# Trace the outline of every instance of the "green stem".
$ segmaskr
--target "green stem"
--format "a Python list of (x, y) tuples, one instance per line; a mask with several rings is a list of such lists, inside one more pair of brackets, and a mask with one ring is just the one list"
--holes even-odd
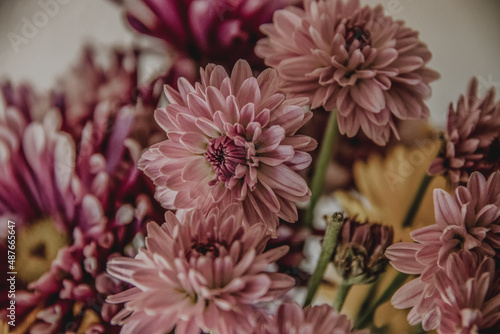
[(343, 280), (340, 286), (335, 300), (333, 304), (334, 308), (339, 312), (340, 312), (346, 299), (347, 295), (349, 291), (352, 286), (351, 284), (348, 284), (346, 280)]
[(381, 276), (379, 276), (375, 282), (371, 284), (369, 290), (366, 295), (365, 294), (364, 300), (359, 309), (360, 311), (357, 316), (356, 320), (358, 320), (360, 315), (362, 314), (360, 313), (365, 311), (364, 310), (368, 309), (375, 297), (379, 286), (380, 286), (381, 280)]
[(406, 280), (409, 275), (399, 272), (393, 280), (389, 286), (379, 298), (375, 302), (371, 304), (367, 311), (362, 311), (362, 317), (356, 320), (355, 324), (355, 328), (361, 329), (362, 328), (366, 328), (369, 324), (373, 322), (373, 319), (376, 309), (381, 305), (390, 299), (393, 295), (403, 284)]
[(407, 227), (411, 226), (425, 194), (427, 189), (433, 178), (433, 177), (426, 173), (425, 174), (420, 183), (419, 187), (411, 205), (408, 210), (402, 224), (403, 227)]
[(317, 162), (311, 185), (311, 193), (310, 203), (307, 209), (305, 217), (305, 224), (309, 227), (313, 227), (314, 209), (323, 191), (324, 181), (326, 173), (334, 146), (338, 137), (337, 111), (333, 109), (330, 113), (327, 126), (321, 144), (320, 151)]
[(322, 249), (314, 272), (309, 281), (307, 295), (304, 303), (304, 307), (311, 303), (322, 280), (325, 271), (333, 253), (343, 221), (343, 216), (339, 211), (328, 218)]

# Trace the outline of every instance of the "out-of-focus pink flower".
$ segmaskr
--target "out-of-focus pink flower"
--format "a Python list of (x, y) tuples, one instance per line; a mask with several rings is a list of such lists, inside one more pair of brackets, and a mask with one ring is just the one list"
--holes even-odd
[(411, 243), (405, 242), (392, 245), (387, 249), (386, 254), (395, 268), (401, 272), (420, 276), (408, 283), (396, 292), (392, 300), (393, 304), (399, 308), (414, 307), (409, 315), (410, 324), (415, 324), (422, 321), (424, 329), (435, 328), (439, 322), (440, 314), (435, 302), (438, 297), (434, 275), (440, 270), (444, 270), (451, 255), (465, 250), (479, 256), (494, 257), (500, 248), (500, 204), (498, 200), (500, 192), (500, 172), (493, 173), (487, 181), (480, 172), (473, 172), (466, 187), (460, 186), (455, 190), (455, 197), (440, 189), (434, 189), (434, 200), (436, 224), (418, 229), (412, 232), (411, 237), (418, 243)]
[[(16, 308), (19, 323), (25, 320), (24, 315), (39, 308), (38, 316), (28, 318), (30, 332), (64, 331), (68, 317), (73, 318), (74, 307), (77, 303), (95, 311), (105, 323), (117, 312), (118, 306), (103, 304), (107, 295), (123, 290), (123, 284), (107, 275), (105, 265), (109, 257), (122, 254), (130, 248), (135, 236), (141, 229), (143, 220), (152, 215), (152, 186), (136, 167), (137, 160), (140, 154), (140, 145), (128, 137), (134, 124), (134, 115), (125, 108), (114, 114), (106, 101), (96, 107), (93, 117), (82, 129), (77, 151), (75, 141), (71, 135), (60, 130), (63, 119), (58, 110), (50, 109), (37, 121), (25, 116), (15, 105), (8, 105), (0, 116), (0, 209), (3, 227), (7, 224), (3, 219), (10, 219), (16, 222), (18, 253), (16, 268), (18, 273)], [(102, 327), (102, 331), (112, 332), (110, 325)], [(78, 316), (73, 319), (76, 324), (82, 319)], [(2, 233), (2, 244), (6, 236)]]
[(230, 78), (222, 66), (208, 65), (201, 73), (202, 81), (193, 87), (184, 79), (179, 79), (179, 92), (166, 85), (166, 93), (171, 104), (155, 113), (156, 120), (165, 131), (169, 139), (152, 146), (141, 158), (139, 166), (156, 184), (156, 197), (164, 207), (171, 209), (187, 209), (196, 207), (206, 211), (214, 205), (227, 206), (235, 202), (242, 207), (249, 223), (264, 221), (275, 234), (279, 218), (292, 222), (297, 220), (296, 202), (306, 202), (311, 194), (305, 181), (297, 172), (306, 168), (311, 163), (311, 156), (306, 152), (315, 148), (316, 142), (308, 136), (296, 135), (296, 131), (311, 118), (312, 113), (303, 109), (306, 99), (286, 99), (277, 89), (277, 77), (274, 70), (268, 68), (255, 79), (247, 62), (241, 60), (236, 63)]
[(270, 321), (265, 321), (258, 327), (256, 332), (260, 334), (313, 334), (317, 333), (332, 334), (368, 334), (369, 330), (353, 330), (351, 323), (347, 316), (339, 313), (331, 306), (326, 304), (315, 306), (309, 306), (303, 309), (296, 303), (284, 303), (278, 308), (277, 312)]
[[(139, 64), (145, 51), (137, 49), (129, 49), (97, 50), (88, 45), (83, 51), (80, 60), (67, 71), (60, 76), (50, 95), (50, 105), (61, 111), (62, 119), (61, 130), (72, 135), (75, 141), (79, 141), (84, 126), (93, 119), (95, 110), (98, 105), (106, 102), (113, 117), (124, 107), (128, 106), (130, 113), (136, 114), (131, 136), (143, 145), (150, 145), (164, 138), (158, 139), (159, 129), (154, 122), (153, 113), (161, 94), (163, 82), (167, 78), (155, 73), (150, 69), (145, 84), (139, 83)], [(110, 64), (106, 66), (100, 62), (101, 58), (110, 58)]]
[(196, 333), (202, 330), (206, 332), (214, 330), (222, 334), (240, 332), (249, 334), (256, 325), (256, 320), (259, 313), (254, 310), (258, 302), (271, 301), (294, 285), (294, 280), (286, 275), (264, 271), (266, 267), (285, 254), (289, 250), (286, 246), (263, 252), (269, 236), (265, 224), (255, 224), (248, 228), (242, 225), (243, 213), (237, 205), (231, 205), (221, 212), (217, 207), (205, 214), (198, 210), (191, 210), (185, 213), (180, 223), (172, 212), (167, 212), (165, 216), (166, 222), (160, 227), (154, 223), (148, 224), (148, 236), (146, 240), (146, 249), (141, 249), (135, 259), (122, 257), (111, 259), (108, 263), (108, 273), (117, 278), (135, 286), (119, 294), (107, 298), (110, 303), (125, 303), (125, 309), (114, 317), (113, 322), (124, 325), (123, 330), (130, 333), (145, 332), (153, 334), (169, 332), (175, 327), (176, 333)]
[(495, 103), (495, 91), (493, 86), (483, 98), (478, 97), (478, 80), (474, 78), (470, 81), (467, 91), (467, 95), (459, 98), (456, 109), (450, 104), (448, 115), (447, 127), (444, 137), (444, 145), (439, 157), (435, 159), (429, 168), (429, 173), (433, 175), (444, 174), (449, 178), (454, 187), (466, 184), (472, 172), (479, 171), (486, 177), (500, 169), (500, 101)]
[(270, 22), (274, 11), (296, 1), (292, 0), (165, 0), (131, 0), (125, 2), (127, 13), (127, 18), (132, 27), (138, 31), (164, 40), (183, 56), (193, 59), (198, 65), (203, 67), (209, 63), (217, 63), (229, 70), (238, 59), (243, 58), (247, 60), (255, 70), (265, 68), (262, 60), (255, 55), (253, 51), (255, 44), (263, 35), (259, 30), (259, 26), (264, 23)]
[(428, 117), (429, 112), (422, 100), (431, 94), (429, 83), (438, 78), (438, 74), (425, 66), (432, 56), (426, 46), (418, 38), (418, 33), (404, 26), (402, 21), (394, 21), (391, 17), (385, 16), (383, 8), (379, 6), (373, 9), (368, 7), (361, 8), (358, 0), (351, 0), (346, 3), (339, 0), (305, 0), (304, 9), (290, 7), (275, 12), (272, 24), (265, 24), (260, 28), (268, 37), (259, 41), (256, 47), (256, 54), (264, 58), (266, 65), (276, 68), (280, 78), (280, 87), (292, 97), (309, 97), (313, 108), (324, 107), (328, 110), (338, 109), (338, 124), (341, 133), (353, 137), (360, 129), (378, 145), (384, 145), (388, 142), (391, 131), (399, 137), (395, 124), (396, 119), (419, 119)]

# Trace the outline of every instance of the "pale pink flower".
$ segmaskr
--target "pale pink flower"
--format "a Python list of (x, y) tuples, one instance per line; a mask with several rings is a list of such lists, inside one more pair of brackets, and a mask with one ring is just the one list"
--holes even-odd
[(429, 112), (422, 100), (431, 94), (429, 83), (438, 78), (438, 74), (425, 66), (432, 57), (426, 46), (418, 38), (418, 33), (404, 26), (403, 21), (395, 21), (390, 17), (384, 15), (384, 10), (381, 5), (373, 9), (368, 7), (361, 8), (358, 0), (352, 0), (345, 3), (339, 0), (305, 0), (303, 9), (291, 7), (274, 12), (273, 24), (264, 24), (261, 29), (268, 37), (259, 41), (255, 50), (258, 55), (264, 58), (266, 64), (277, 69), (280, 79), (280, 87), (292, 97), (309, 97), (313, 108), (323, 107), (328, 110), (338, 109), (338, 122), (340, 133), (353, 137), (361, 128), (366, 135), (379, 145), (384, 145), (388, 142), (391, 131), (399, 138), (395, 123), (396, 119), (409, 119), (414, 120), (428, 117)]
[(161, 227), (154, 223), (148, 224), (148, 235), (145, 249), (141, 249), (135, 258), (113, 258), (108, 263), (108, 272), (113, 276), (135, 286), (117, 295), (107, 297), (110, 303), (125, 303), (125, 309), (114, 317), (113, 322), (123, 325), (123, 333), (168, 333), (175, 327), (175, 333), (198, 333), (200, 329), (206, 332), (214, 330), (221, 334), (240, 332), (249, 334), (256, 323), (259, 313), (254, 310), (259, 302), (270, 301), (293, 286), (295, 280), (283, 274), (266, 272), (266, 267), (288, 252), (286, 246), (263, 252), (269, 236), (265, 224), (255, 224), (247, 229), (242, 225), (243, 213), (237, 205), (231, 205), (221, 212), (217, 207), (205, 214), (198, 210), (191, 210), (185, 213), (180, 222), (171, 211), (165, 214), (165, 222)]
[(438, 306), (441, 316), (438, 328), (438, 333), (443, 334), (494, 333), (500, 332), (500, 296), (498, 288), (499, 278), (495, 271), (495, 264), (493, 259), (488, 257), (482, 258), (475, 258), (470, 252), (462, 252), (458, 254), (454, 254), (448, 259), (446, 268), (436, 273), (435, 277), (436, 287), (439, 294)]
[(296, 303), (283, 303), (278, 309), (276, 313), (270, 320), (264, 322), (258, 327), (256, 332), (260, 334), (314, 334), (318, 333), (331, 334), (368, 334), (369, 330), (353, 330), (351, 323), (347, 316), (339, 313), (331, 306), (326, 304), (315, 306), (307, 306), (304, 310)]
[(460, 185), (455, 191), (455, 197), (440, 189), (434, 189), (434, 200), (436, 224), (418, 229), (412, 232), (411, 236), (417, 243), (404, 242), (395, 244), (389, 247), (386, 252), (386, 256), (391, 260), (391, 264), (398, 270), (405, 273), (420, 276), (408, 283), (395, 293), (392, 300), (393, 304), (399, 308), (413, 307), (408, 319), (411, 325), (422, 321), (424, 329), (435, 328), (439, 322), (440, 314), (435, 301), (438, 296), (434, 276), (439, 270), (444, 270), (451, 255), (464, 251), (470, 252), (480, 256), (494, 257), (500, 249), (500, 172), (493, 173), (487, 181), (480, 172), (473, 172), (466, 187)]
[(429, 173), (433, 175), (444, 174), (449, 178), (454, 187), (466, 184), (472, 172), (479, 171), (486, 177), (500, 169), (500, 102), (495, 102), (495, 88), (491, 88), (483, 98), (478, 96), (478, 80), (474, 77), (469, 84), (466, 96), (460, 96), (455, 110), (451, 103), (448, 112), (447, 127), (444, 137), (444, 145), (439, 157), (434, 160), (429, 168)]
[(306, 168), (311, 163), (311, 156), (306, 152), (315, 148), (316, 142), (308, 136), (297, 135), (296, 131), (311, 118), (312, 113), (301, 108), (308, 99), (286, 99), (277, 89), (277, 76), (274, 70), (268, 68), (255, 79), (247, 62), (241, 59), (236, 63), (230, 78), (222, 66), (208, 65), (201, 73), (202, 81), (193, 87), (184, 79), (179, 79), (179, 92), (166, 85), (167, 97), (171, 104), (155, 113), (156, 120), (165, 131), (169, 139), (152, 146), (141, 158), (139, 166), (156, 184), (156, 197), (167, 209), (187, 209), (196, 207), (206, 211), (214, 205), (226, 206), (234, 202), (242, 207), (249, 223), (265, 221), (274, 233), (278, 223), (278, 217), (290, 222), (297, 221), (297, 211), (295, 203), (308, 201), (310, 192), (305, 181), (297, 172)]

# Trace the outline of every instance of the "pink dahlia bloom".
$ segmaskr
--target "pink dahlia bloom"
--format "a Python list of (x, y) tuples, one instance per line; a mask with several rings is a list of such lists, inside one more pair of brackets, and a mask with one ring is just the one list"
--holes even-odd
[(403, 22), (384, 15), (382, 6), (374, 8), (365, 7), (361, 8), (358, 0), (351, 0), (346, 3), (339, 0), (305, 0), (304, 9), (290, 7), (274, 13), (273, 24), (265, 24), (260, 28), (268, 37), (259, 41), (254, 51), (265, 60), (266, 65), (276, 68), (280, 78), (280, 88), (293, 97), (309, 97), (313, 108), (324, 107), (328, 110), (338, 109), (338, 124), (341, 133), (353, 137), (360, 129), (378, 145), (384, 145), (388, 142), (391, 131), (399, 137), (395, 124), (396, 119), (419, 119), (428, 117), (429, 112), (422, 100), (431, 94), (429, 83), (438, 78), (438, 74), (425, 66), (432, 56), (426, 46), (418, 38), (418, 33), (404, 26)]
[(500, 169), (500, 102), (495, 102), (495, 91), (493, 86), (484, 97), (478, 97), (478, 80), (474, 77), (469, 84), (466, 96), (461, 95), (455, 109), (451, 103), (449, 109), (447, 127), (444, 137), (443, 148), (438, 158), (435, 159), (429, 168), (429, 173), (433, 175), (444, 174), (449, 178), (454, 187), (466, 184), (472, 172), (479, 171), (487, 177), (492, 173)]
[(233, 202), (242, 207), (249, 223), (264, 221), (275, 234), (279, 217), (292, 223), (298, 219), (295, 202), (306, 202), (311, 195), (305, 180), (296, 172), (306, 168), (311, 163), (311, 156), (306, 152), (315, 149), (316, 142), (308, 136), (296, 135), (296, 131), (313, 116), (310, 111), (303, 110), (306, 99), (286, 99), (277, 89), (277, 76), (274, 70), (268, 68), (255, 79), (247, 62), (241, 60), (236, 63), (230, 78), (222, 66), (208, 65), (201, 73), (202, 81), (193, 87), (184, 79), (179, 79), (179, 92), (166, 85), (166, 94), (171, 104), (155, 113), (156, 120), (165, 131), (169, 139), (152, 146), (141, 158), (139, 166), (156, 184), (156, 197), (163, 206), (169, 209), (186, 209), (196, 207), (206, 211), (214, 205), (227, 206)]
[(117, 295), (107, 297), (110, 303), (125, 303), (125, 308), (113, 318), (113, 322), (123, 325), (123, 333), (166, 333), (175, 328), (176, 333), (196, 333), (214, 330), (218, 333), (251, 333), (259, 313), (256, 309), (256, 303), (275, 300), (276, 296), (285, 292), (294, 285), (294, 280), (286, 275), (266, 272), (267, 267), (287, 252), (286, 246), (263, 252), (269, 236), (265, 224), (256, 224), (247, 229), (242, 225), (243, 213), (237, 205), (231, 205), (222, 211), (217, 207), (205, 214), (198, 210), (191, 210), (184, 214), (180, 222), (171, 211), (164, 216), (166, 221), (161, 227), (154, 223), (148, 224), (148, 235), (145, 249), (141, 249), (135, 258), (120, 257), (111, 259), (108, 263), (108, 272), (113, 276), (135, 286)]
[(391, 264), (398, 270), (405, 273), (420, 276), (408, 283), (395, 293), (392, 300), (393, 304), (399, 308), (414, 307), (409, 315), (410, 324), (415, 324), (422, 321), (424, 329), (435, 328), (439, 322), (441, 315), (434, 300), (439, 297), (434, 276), (440, 270), (444, 270), (451, 255), (464, 251), (470, 252), (478, 256), (487, 257), (494, 257), (500, 249), (500, 172), (493, 173), (487, 181), (482, 174), (474, 171), (466, 187), (460, 186), (455, 190), (455, 197), (440, 189), (434, 190), (434, 200), (436, 224), (417, 229), (410, 234), (417, 243), (404, 242), (395, 244), (389, 247), (386, 252), (386, 256), (391, 260)]
[[(119, 309), (116, 305), (104, 304), (105, 296), (124, 290), (123, 284), (109, 276), (105, 271), (106, 260), (110, 257), (122, 254), (133, 248), (132, 242), (141, 229), (143, 220), (152, 217), (152, 186), (136, 167), (140, 146), (128, 137), (135, 117), (125, 109), (112, 117), (108, 102), (96, 106), (94, 118), (84, 126), (77, 152), (75, 141), (69, 134), (59, 130), (64, 119), (56, 109), (46, 110), (38, 122), (31, 118), (32, 113), (24, 113), (13, 104), (0, 111), (0, 216), (3, 226), (7, 226), (6, 218), (16, 222), (16, 267), (17, 275), (16, 308), (18, 324), (26, 320), (24, 325), (33, 333), (44, 333), (70, 330), (81, 331), (82, 315), (87, 312), (93, 313), (103, 323), (95, 326), (94, 330), (109, 333), (118, 329), (106, 324)], [(5, 230), (1, 232), (1, 244), (6, 242)], [(85, 310), (82, 314), (74, 314), (80, 306)]]
[(240, 57), (248, 60), (254, 69), (263, 69), (262, 60), (255, 55), (253, 51), (256, 41), (263, 36), (259, 29), (260, 25), (271, 21), (273, 12), (278, 9), (297, 1), (292, 0), (165, 0), (132, 0), (124, 2), (127, 12), (127, 18), (132, 27), (138, 31), (164, 40), (183, 56), (193, 59), (200, 66), (204, 66), (211, 62), (223, 65), (228, 70)]
[(284, 303), (278, 308), (277, 312), (270, 321), (265, 321), (258, 327), (256, 332), (260, 334), (313, 334), (317, 333), (332, 334), (368, 334), (369, 330), (353, 330), (351, 323), (347, 316), (338, 313), (333, 307), (326, 304), (318, 306), (309, 306), (303, 309), (296, 303)]

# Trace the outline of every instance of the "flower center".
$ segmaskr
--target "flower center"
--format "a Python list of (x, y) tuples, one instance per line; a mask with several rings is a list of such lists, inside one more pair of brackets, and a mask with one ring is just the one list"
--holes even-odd
[(246, 152), (245, 148), (236, 145), (234, 141), (226, 136), (221, 136), (210, 141), (207, 148), (205, 155), (206, 160), (211, 164), (212, 168), (216, 175), (216, 178), (210, 182), (210, 185), (214, 185), (217, 181), (226, 182), (230, 180), (234, 175), (236, 168), (239, 164), (246, 164)]
[(224, 245), (222, 245), (216, 242), (206, 242), (208, 243), (198, 242), (194, 241), (191, 246), (191, 248), (187, 251), (186, 255), (186, 259), (189, 260), (194, 256), (195, 257), (206, 256), (213, 258), (217, 258), (219, 255), (219, 248)]
[(357, 25), (347, 28), (345, 40), (346, 40), (346, 47), (348, 51), (350, 49), (351, 45), (355, 44), (355, 47), (361, 49), (368, 45), (371, 45), (371, 40), (370, 36), (371, 36), (370, 32), (362, 27)]
[(19, 279), (23, 282), (27, 284), (35, 281), (45, 273), (49, 271), (53, 260), (55, 259), (59, 250), (68, 244), (68, 236), (57, 229), (53, 221), (49, 218), (45, 218), (29, 224), (28, 226), (19, 231), (19, 236), (17, 240), (18, 244), (16, 248), (17, 252), (16, 267)]

